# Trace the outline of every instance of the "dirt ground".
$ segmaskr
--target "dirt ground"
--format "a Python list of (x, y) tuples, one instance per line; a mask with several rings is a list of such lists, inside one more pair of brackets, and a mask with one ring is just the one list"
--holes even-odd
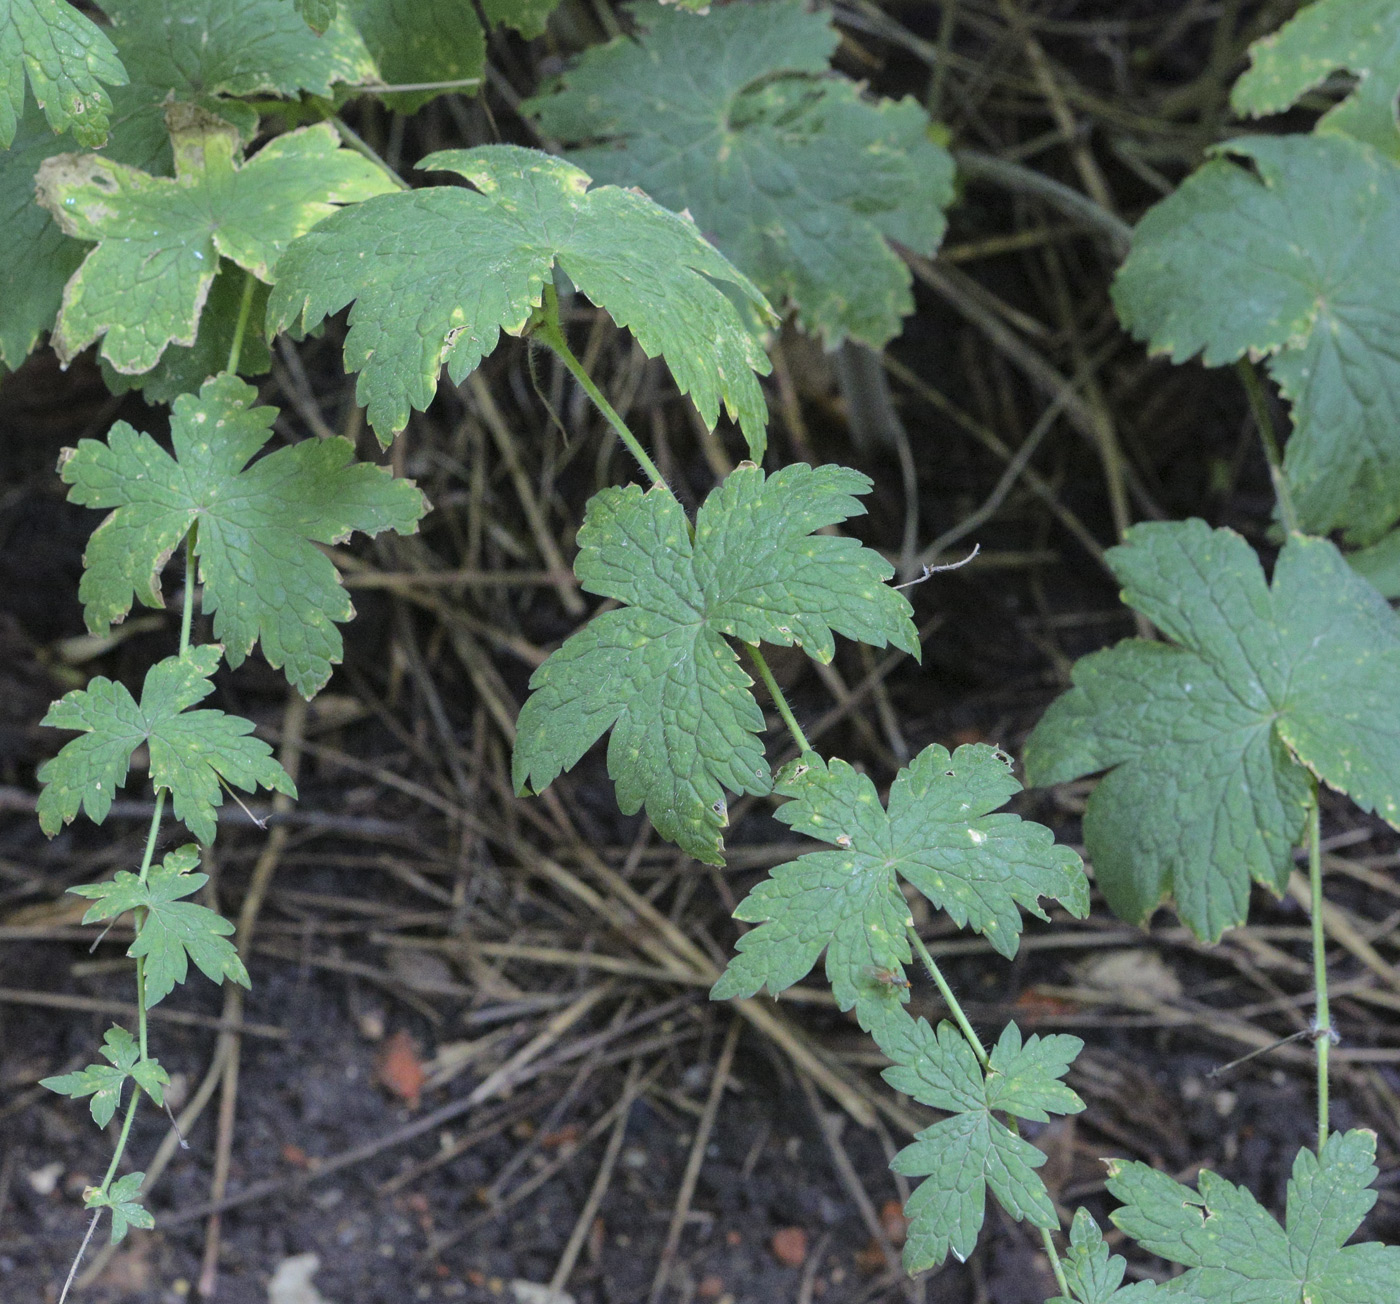
[[(976, 1254), (910, 1283), (896, 1266), (906, 1183), (888, 1170), (889, 1156), (934, 1117), (881, 1083), (879, 1055), (813, 976), (783, 1000), (712, 1005), (706, 994), (738, 935), (730, 911), (764, 871), (803, 848), (760, 801), (735, 803), (726, 869), (698, 866), (618, 811), (598, 748), (542, 798), (516, 799), (509, 785), (510, 728), (531, 672), (592, 604), (564, 571), (588, 495), (629, 472), (615, 443), (561, 370), (508, 341), (479, 373), (414, 420), (391, 456), (435, 504), (420, 536), (336, 550), (357, 607), (343, 668), (306, 710), (256, 661), (220, 676), (220, 706), (250, 717), (299, 772), (300, 800), (290, 811), (228, 809), (209, 860), (211, 903), (236, 919), (253, 982), (245, 1000), (195, 977), (160, 1006), (151, 1030), (188, 1148), (153, 1107), (137, 1114), (129, 1164), (159, 1174), (148, 1202), (159, 1224), (112, 1252), (90, 1248), (75, 1300), (265, 1304), (272, 1274), (290, 1255), (317, 1254), (316, 1286), (329, 1304), (444, 1300), (550, 1302), (518, 1284), (561, 1287), (579, 1304), (936, 1301), (940, 1304), (1039, 1304), (1055, 1291), (1035, 1235), (992, 1209)], [(841, 461), (869, 472), (877, 487), (853, 532), (898, 563), (984, 509), (982, 523), (943, 550), (975, 561), (912, 589), (924, 664), (844, 646), (830, 669), (778, 656), (775, 670), (815, 743), (862, 766), (882, 785), (925, 744), (994, 741), (1014, 754), (1078, 656), (1134, 632), (1098, 555), (1115, 531), (1094, 428), (1116, 432), (1132, 518), (1202, 516), (1269, 548), (1270, 486), (1233, 376), (1151, 361), (1115, 326), (1106, 293), (1115, 258), (1100, 236), (1030, 191), (968, 179), (938, 264), (916, 268), (918, 308), (883, 371), (784, 334), (769, 387), (775, 460)], [(75, 591), (94, 515), (64, 503), (53, 467), (60, 449), (124, 419), (161, 436), (166, 413), (108, 393), (88, 358), (62, 373), (46, 353), (0, 384), (0, 1302), (55, 1301), (86, 1226), (80, 1191), (103, 1173), (113, 1140), (36, 1080), (89, 1063), (107, 1025), (130, 1017), (129, 935), (85, 929), (67, 889), (138, 861), (151, 805), (137, 774), (102, 829), (80, 823), (47, 842), (34, 819), (35, 768), (59, 743), (37, 724), (50, 700), (98, 673), (132, 683), (174, 644), (176, 612), (140, 612), (108, 642), (85, 637)], [(1308, 1026), (1308, 915), (1258, 893), (1250, 926), (1204, 948), (1163, 911), (1148, 931), (1124, 927), (1097, 900), (1089, 920), (1031, 921), (1014, 964), (935, 914), (918, 923), (979, 1028), (1072, 1031), (1087, 1043), (1069, 1078), (1088, 1109), (1028, 1134), (1047, 1151), (1046, 1184), (1067, 1215), (1083, 1203), (1106, 1225), (1103, 1156), (1138, 1157), (1184, 1179), (1214, 1167), (1280, 1211), (1292, 1154), (1313, 1138), (1312, 1049), (1294, 1040), (1217, 1074), (1221, 1066)], [(1063, 78), (1079, 133), (1068, 147), (997, 4), (963, 1), (940, 105), (959, 142), (1083, 188), (1077, 149), (1088, 148), (1128, 222), (1231, 128), (1222, 95), (1253, 24), (1274, 25), (1288, 6), (1037, 5), (1035, 33)], [(1366, 1235), (1400, 1238), (1399, 837), (1338, 798), (1324, 806), (1336, 1026), (1333, 1123), (1377, 1130), (1381, 1196)], [(603, 385), (693, 505), (741, 447), (732, 431), (704, 440), (660, 368), (581, 302), (569, 327)], [(262, 387), (288, 440), (332, 428), (379, 456), (355, 409), (335, 329), (278, 360)], [(888, 93), (927, 89), (919, 42), (938, 41), (940, 6), (851, 7), (841, 66)], [(388, 155), (493, 137), (476, 102), (426, 110), (406, 131), (370, 110), (360, 127)], [(1086, 783), (1021, 796), (1014, 807), (1077, 847)], [(1073, 392), (1022, 476), (1003, 484), (1006, 463), (1072, 376)], [(547, 47), (497, 49), (506, 87), (528, 93)], [(510, 139), (530, 140), (497, 87), (493, 120)], [(944, 1012), (932, 984), (915, 982), (912, 1007), (935, 1021)], [(1163, 1264), (1138, 1257), (1130, 1273), (1161, 1276)]]

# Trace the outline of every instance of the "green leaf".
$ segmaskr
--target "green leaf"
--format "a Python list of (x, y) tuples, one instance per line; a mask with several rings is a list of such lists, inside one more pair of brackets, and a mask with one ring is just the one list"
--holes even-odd
[(706, 242), (688, 217), (669, 212), (642, 195), (614, 187), (593, 188), (584, 172), (558, 159), (511, 145), (430, 154), (419, 167), (458, 172), (478, 188), (438, 187), (387, 195), (338, 215), (292, 246), (279, 265), (268, 314), (269, 329), (310, 328), (356, 299), (344, 348), (347, 369), (361, 372), (357, 392), (382, 443), (406, 425), (410, 408), (426, 409), (444, 365), (458, 383), (495, 348), (501, 330), (518, 335), (527, 329), (555, 263), (581, 291), (631, 332), (649, 356), (663, 356), (682, 392), (690, 393), (707, 425), (715, 426), (721, 402), (740, 423), (756, 460), (764, 452), (766, 408), (753, 371), (766, 374), (771, 364), (716, 281), (746, 297), (757, 313), (767, 312), (766, 303), (750, 282)]
[(125, 1081), (130, 1077), (159, 1105), (163, 1104), (163, 1087), (169, 1084), (169, 1077), (155, 1059), (143, 1059), (136, 1041), (128, 1031), (114, 1025), (106, 1032), (100, 1053), (109, 1061), (108, 1065), (90, 1065), (84, 1069), (59, 1076), (42, 1079), (39, 1084), (57, 1093), (77, 1099), (92, 1095), (90, 1106), (92, 1117), (99, 1127), (105, 1127), (111, 1120), (118, 1106)]
[(709, 494), (698, 514), (692, 543), (683, 509), (667, 489), (607, 488), (589, 501), (574, 571), (587, 591), (627, 604), (597, 616), (550, 657), (531, 678), (532, 694), (520, 713), (512, 773), (518, 791), (541, 790), (577, 761), (604, 732), (613, 729), (607, 760), (624, 814), (645, 807), (656, 830), (698, 859), (719, 865), (726, 814), (724, 791), (766, 793), (771, 779), (757, 736), (765, 722), (726, 636), (753, 644), (800, 645), (818, 662), (832, 660), (835, 633), (879, 647), (891, 643), (917, 657), (919, 644), (906, 599), (884, 584), (893, 568), (854, 539), (812, 535), (813, 531), (864, 512), (854, 495), (870, 491), (869, 478), (845, 468), (796, 463), (770, 476), (744, 463)]
[(527, 102), (546, 134), (578, 146), (569, 157), (597, 180), (639, 187), (667, 208), (689, 211), (700, 229), (777, 304), (795, 304), (800, 324), (833, 347), (849, 334), (878, 350), (901, 329), (901, 318), (913, 311), (910, 272), (887, 238), (927, 256), (937, 250), (946, 226), (943, 212), (953, 197), (952, 157), (930, 138), (928, 115), (913, 99), (870, 101), (856, 83), (832, 73), (828, 62), (840, 38), (826, 11), (808, 12), (802, 0), (758, 5), (729, 5), (702, 16), (646, 3), (630, 8), (641, 34), (589, 49), (557, 83), (562, 89)]
[(181, 900), (199, 890), (208, 880), (208, 874), (190, 872), (199, 862), (198, 849), (190, 843), (168, 854), (160, 864), (152, 867), (145, 881), (129, 871), (118, 871), (111, 881), (68, 889), (96, 903), (84, 914), (83, 923), (111, 920), (128, 911), (143, 911), (135, 941), (126, 953), (133, 958), (144, 957), (145, 1005), (154, 1006), (187, 978), (189, 959), (217, 985), (227, 978), (246, 988), (250, 985), (248, 973), (234, 946), (227, 939), (234, 931), (233, 924), (206, 907)]
[(962, 1262), (973, 1251), (983, 1220), (988, 1186), (1007, 1214), (1046, 1229), (1057, 1228), (1058, 1219), (1045, 1186), (1034, 1170), (1045, 1163), (1045, 1155), (994, 1116), (999, 1111), (1029, 1120), (1046, 1121), (1048, 1109), (1063, 1115), (1082, 1112), (1085, 1103), (1059, 1080), (1084, 1045), (1078, 1037), (1059, 1034), (1025, 1040), (1014, 1023), (1007, 1026), (992, 1053), (985, 1076), (971, 1046), (953, 1024), (943, 1021), (936, 1030), (899, 1012), (895, 1038), (881, 1037), (881, 1049), (897, 1062), (882, 1074), (892, 1087), (952, 1116), (924, 1130), (896, 1156), (891, 1166), (898, 1174), (927, 1177), (904, 1207), (910, 1224), (904, 1251), (905, 1268), (912, 1273), (941, 1264), (950, 1252)]
[(1145, 614), (1174, 644), (1129, 640), (1080, 660), (1074, 670), (1074, 687), (1052, 705), (1025, 745), (1027, 780), (1041, 786), (1108, 769), (1087, 804), (1083, 830), (1097, 881), (1115, 912), (1141, 923), (1170, 892), (1182, 918), (1200, 937), (1213, 940), (1246, 918), (1250, 878), (1280, 894), (1288, 883), (1293, 848), (1303, 837), (1312, 773), (1394, 824), (1400, 824), (1400, 622), (1373, 587), (1352, 572), (1331, 542), (1292, 536), (1279, 556), (1271, 588), (1252, 549), (1236, 534), (1195, 521), (1138, 525), (1107, 555), (1128, 604)]
[(776, 868), (739, 906), (734, 917), (762, 925), (738, 939), (738, 951), (711, 996), (751, 995), (763, 986), (775, 995), (805, 976), (825, 948), (826, 972), (840, 1008), (848, 1009), (911, 960), (905, 927), (911, 922), (900, 879), (913, 886), (957, 923), (980, 931), (999, 953), (1011, 958), (1017, 950), (1021, 927), (1020, 906), (1045, 919), (1039, 897), (1058, 898), (1078, 918), (1087, 914), (1090, 893), (1080, 860), (1071, 849), (1055, 845), (1050, 830), (1010, 814), (991, 814), (1020, 790), (1007, 755), (992, 747), (981, 744), (960, 746), (953, 755), (939, 745), (928, 746), (894, 779), (885, 812), (873, 782), (840, 759), (825, 764), (814, 754), (779, 778), (778, 793), (796, 800), (777, 809), (777, 819), (840, 849), (809, 854)]
[(1297, 1153), (1289, 1186), (1284, 1228), (1244, 1189), (1206, 1169), (1200, 1173), (1198, 1193), (1141, 1163), (1110, 1160), (1108, 1190), (1125, 1203), (1112, 1220), (1147, 1250), (1191, 1269), (1167, 1287), (1166, 1294), (1194, 1296), (1202, 1301), (1238, 1301), (1243, 1304), (1359, 1304), (1400, 1298), (1400, 1248), (1371, 1242), (1345, 1246), (1375, 1202), (1377, 1193), (1367, 1189), (1376, 1176), (1374, 1133), (1362, 1130), (1332, 1134), (1319, 1157), (1305, 1148)]
[(1346, 560), (1353, 569), (1368, 580), (1386, 599), (1400, 599), (1400, 529), (1394, 529), (1370, 546), (1347, 555)]
[(210, 643), (158, 663), (147, 673), (139, 706), (124, 686), (97, 675), (85, 690), (74, 690), (52, 705), (42, 723), (51, 727), (83, 731), (40, 769), (37, 777), (45, 785), (37, 803), (41, 829), (51, 837), (81, 809), (97, 824), (105, 821), (118, 787), (125, 781), (132, 753), (143, 744), (149, 748), (150, 774), (155, 787), (171, 792), (175, 814), (205, 846), (214, 839), (215, 809), (222, 804), (221, 779), (248, 792), (259, 786), (295, 796), (295, 787), (264, 741), (250, 737), (254, 724), (216, 710), (187, 710), (214, 690), (210, 678), (219, 663), (222, 648)]
[(227, 373), (208, 381), (198, 394), (176, 399), (171, 432), (174, 456), (124, 422), (114, 424), (106, 443), (85, 439), (60, 467), (72, 501), (112, 512), (93, 533), (79, 590), (89, 630), (100, 635), (126, 616), (136, 598), (148, 607), (164, 606), (158, 576), (189, 530), (195, 526), (204, 611), (213, 615), (215, 636), (226, 643), (228, 663), (237, 667), (258, 640), (268, 661), (308, 698), (325, 685), (344, 646), (334, 622), (349, 620), (355, 613), (333, 564), (315, 545), (344, 542), (353, 531), (413, 533), (428, 505), (411, 481), (394, 479), (387, 469), (353, 461), (353, 445), (343, 438), (303, 440), (247, 465), (270, 437), (276, 408), (255, 406), (256, 390)]
[(112, 42), (90, 19), (62, 0), (0, 0), (0, 149), (11, 146), (25, 108), (25, 79), (53, 131), (70, 131), (80, 144), (91, 147), (101, 146), (107, 135), (112, 100), (103, 85), (123, 85), (128, 78)]
[(296, 10), (310, 28), (318, 34), (324, 33), (337, 14), (338, 7), (337, 0), (294, 0)]
[(1256, 116), (1284, 111), (1339, 70), (1350, 72), (1359, 79), (1354, 91), (1320, 117), (1316, 130), (1344, 134), (1363, 141), (1400, 161), (1400, 134), (1397, 130), (1396, 99), (1400, 86), (1400, 7), (1395, 0), (1320, 0), (1307, 6), (1277, 31), (1250, 46), (1251, 67), (1237, 80), (1230, 99), (1237, 112)]
[(1085, 1209), (1076, 1210), (1071, 1229), (1069, 1248), (1061, 1260), (1071, 1297), (1056, 1296), (1047, 1304), (1146, 1304), (1163, 1298), (1163, 1289), (1151, 1282), (1141, 1282), (1125, 1287), (1121, 1286), (1127, 1263), (1121, 1256), (1112, 1256), (1097, 1225)]
[(1292, 405), (1294, 429), (1286, 449), (1285, 472), (1305, 531), (1320, 534), (1343, 527), (1355, 543), (1373, 542), (1400, 514), (1400, 311), (1387, 279), (1375, 270), (1390, 265), (1400, 238), (1400, 166), (1363, 145), (1338, 135), (1250, 137), (1218, 147), (1252, 164), (1253, 170), (1222, 157), (1210, 161), (1146, 214), (1134, 231), (1132, 252), (1118, 273), (1113, 296), (1121, 318), (1135, 335), (1179, 363), (1199, 352), (1209, 367), (1245, 356), (1267, 356), (1269, 370)]
[(91, 1209), (108, 1208), (111, 1212), (111, 1244), (116, 1245), (124, 1239), (130, 1226), (148, 1230), (155, 1226), (153, 1217), (138, 1201), (146, 1173), (139, 1171), (130, 1173), (115, 1181), (105, 1194), (97, 1188), (89, 1188), (84, 1192), (85, 1206)]
[(286, 244), (342, 205), (384, 192), (392, 184), (376, 166), (352, 151), (340, 149), (334, 129), (326, 123), (278, 137), (240, 166), (238, 130), (198, 109), (178, 106), (170, 112), (177, 177), (162, 179), (95, 155), (59, 155), (44, 161), (37, 180), (39, 198), (66, 233), (98, 244), (67, 284), (52, 343), (63, 362), (104, 334), (103, 355), (118, 372), (137, 373), (154, 368), (169, 343), (194, 344), (201, 311), (223, 255), (265, 282)]

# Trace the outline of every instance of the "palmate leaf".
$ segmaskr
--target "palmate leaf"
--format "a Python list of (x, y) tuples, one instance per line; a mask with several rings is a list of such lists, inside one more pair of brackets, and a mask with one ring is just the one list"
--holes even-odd
[(869, 101), (855, 83), (833, 74), (828, 63), (840, 37), (826, 12), (808, 12), (801, 0), (781, 0), (761, 5), (729, 5), (702, 16), (646, 3), (630, 10), (642, 32), (588, 50), (558, 82), (559, 90), (528, 102), (547, 134), (577, 146), (569, 157), (597, 180), (639, 187), (662, 205), (691, 213), (701, 230), (777, 304), (794, 303), (800, 323), (833, 346), (849, 335), (877, 349), (899, 332), (901, 319), (913, 310), (910, 272), (886, 238), (929, 256), (937, 249), (946, 226), (943, 210), (954, 196), (952, 156), (930, 139), (928, 115), (913, 100)]
[(1369, 1185), (1376, 1178), (1374, 1133), (1355, 1130), (1331, 1135), (1319, 1156), (1306, 1149), (1298, 1151), (1288, 1189), (1286, 1219), (1283, 1227), (1244, 1189), (1208, 1170), (1201, 1171), (1196, 1192), (1139, 1162), (1110, 1161), (1107, 1188), (1125, 1205), (1112, 1215), (1114, 1222), (1145, 1249), (1191, 1269), (1164, 1288), (1163, 1295), (1206, 1304), (1226, 1300), (1249, 1304), (1364, 1304), (1400, 1298), (1400, 1248), (1371, 1242), (1346, 1246), (1377, 1199)]
[(210, 678), (218, 666), (223, 649), (215, 643), (192, 648), (182, 657), (169, 657), (153, 666), (146, 676), (139, 706), (125, 687), (102, 676), (93, 677), (87, 689), (72, 691), (51, 706), (42, 723), (50, 727), (83, 731), (37, 772), (43, 787), (37, 806), (41, 829), (51, 837), (81, 809), (95, 824), (105, 821), (118, 787), (125, 781), (132, 753), (143, 744), (149, 748), (150, 776), (156, 787), (171, 792), (175, 815), (207, 846), (216, 831), (215, 809), (222, 804), (221, 780), (249, 792), (260, 786), (295, 796), (295, 787), (264, 741), (250, 737), (254, 724), (216, 710), (188, 710), (214, 690)]
[(941, 1264), (950, 1252), (961, 1261), (973, 1251), (983, 1221), (988, 1187), (1007, 1214), (1047, 1229), (1058, 1227), (1058, 1219), (1046, 1188), (1034, 1170), (1045, 1164), (1045, 1155), (994, 1116), (998, 1112), (1033, 1121), (1046, 1122), (1051, 1114), (1075, 1114), (1086, 1107), (1078, 1095), (1060, 1081), (1084, 1043), (1071, 1035), (1033, 1036), (1024, 1041), (1015, 1023), (1007, 1026), (992, 1051), (985, 1075), (970, 1044), (953, 1024), (943, 1021), (935, 1032), (923, 1018), (916, 1021), (896, 1007), (877, 1037), (882, 1051), (896, 1062), (882, 1073), (889, 1084), (924, 1104), (949, 1113), (950, 1117), (924, 1130), (893, 1159), (892, 1168), (903, 1175), (926, 1177), (905, 1206), (909, 1227), (903, 1264), (911, 1274)]
[(1400, 303), (1376, 268), (1390, 265), (1400, 241), (1400, 165), (1341, 135), (1248, 137), (1219, 147), (1219, 152), (1241, 158), (1255, 170), (1216, 156), (1146, 214), (1134, 231), (1132, 252), (1118, 273), (1112, 294), (1121, 318), (1134, 334), (1178, 363), (1200, 352), (1207, 366), (1222, 365), (1246, 355), (1269, 357), (1268, 369), (1292, 405), (1294, 431), (1285, 450), (1285, 471), (1304, 530), (1319, 534), (1343, 527), (1354, 542), (1370, 543), (1400, 516)]
[(95, 902), (84, 915), (84, 924), (112, 920), (128, 911), (143, 911), (138, 935), (126, 954), (132, 958), (144, 958), (144, 1000), (148, 1007), (156, 1004), (188, 977), (188, 961), (192, 960), (206, 976), (218, 985), (226, 978), (246, 988), (250, 985), (249, 975), (234, 946), (227, 940), (235, 926), (210, 909), (182, 900), (202, 888), (209, 876), (190, 872), (199, 862), (199, 852), (192, 844), (170, 852), (160, 864), (152, 867), (144, 883), (137, 874), (119, 870), (111, 881), (68, 889)]
[(123, 421), (113, 426), (106, 443), (84, 439), (60, 466), (72, 502), (113, 512), (91, 536), (79, 590), (89, 630), (102, 634), (128, 614), (135, 599), (155, 608), (164, 605), (158, 576), (192, 526), (203, 586), (202, 609), (213, 616), (215, 636), (224, 641), (229, 664), (239, 666), (257, 640), (266, 659), (308, 698), (324, 685), (342, 654), (342, 640), (334, 622), (351, 620), (354, 610), (331, 561), (314, 545), (343, 542), (353, 531), (413, 533), (428, 505), (411, 481), (393, 478), (387, 469), (353, 461), (354, 447), (346, 439), (304, 440), (248, 464), (271, 436), (276, 409), (256, 406), (256, 390), (227, 373), (208, 381), (198, 394), (176, 399), (171, 434), (174, 457)]
[(1397, 128), (1396, 100), (1400, 87), (1400, 4), (1395, 0), (1315, 0), (1275, 32), (1250, 46), (1251, 67), (1237, 80), (1230, 99), (1237, 112), (1254, 115), (1281, 113), (1339, 69), (1355, 74), (1359, 81), (1353, 91), (1320, 118), (1316, 130), (1345, 134), (1359, 139), (1400, 161), (1400, 132)]
[(1292, 849), (1302, 838), (1313, 773), (1393, 824), (1400, 824), (1400, 621), (1372, 586), (1352, 571), (1331, 542), (1293, 535), (1278, 558), (1271, 588), (1252, 549), (1236, 533), (1194, 521), (1138, 525), (1107, 555), (1127, 602), (1150, 618), (1174, 644), (1129, 640), (1080, 660), (1073, 671), (1074, 687), (1051, 706), (1025, 745), (1028, 781), (1045, 785), (1108, 769), (1088, 802), (1083, 829), (1098, 883), (1115, 912), (1139, 923), (1171, 892), (1181, 917), (1200, 937), (1213, 940), (1246, 918), (1250, 878), (1282, 893), (1292, 867)]
[(495, 348), (500, 334), (525, 331), (556, 263), (580, 291), (631, 332), (648, 356), (663, 356), (681, 390), (691, 395), (708, 426), (716, 423), (721, 402), (740, 423), (756, 460), (764, 450), (766, 407), (753, 372), (767, 373), (771, 364), (716, 281), (748, 299), (758, 313), (767, 313), (766, 302), (750, 282), (702, 238), (691, 219), (667, 211), (642, 195), (614, 187), (592, 188), (586, 174), (557, 158), (509, 145), (430, 154), (419, 167), (457, 172), (478, 188), (436, 187), (384, 196), (338, 215), (292, 245), (278, 266), (268, 314), (269, 330), (309, 329), (355, 299), (344, 349), (347, 369), (361, 372), (356, 390), (382, 443), (407, 424), (410, 408), (425, 409), (432, 399), (442, 367), (458, 382)]
[(891, 643), (917, 657), (919, 645), (906, 599), (885, 584), (893, 568), (853, 539), (814, 535), (813, 531), (864, 512), (854, 495), (869, 492), (869, 478), (847, 468), (796, 464), (767, 477), (758, 467), (744, 463), (711, 492), (698, 512), (692, 543), (682, 507), (667, 489), (609, 488), (591, 499), (578, 538), (576, 573), (586, 591), (627, 604), (597, 616), (536, 670), (519, 721), (512, 771), (518, 791), (542, 790), (611, 728), (608, 764), (624, 814), (645, 808), (656, 830), (696, 858), (719, 865), (726, 814), (725, 790), (762, 794), (770, 789), (769, 770), (757, 737), (765, 722), (728, 638), (802, 648), (818, 662), (831, 661), (836, 633), (879, 647)]
[(91, 1209), (108, 1208), (111, 1214), (110, 1244), (119, 1244), (132, 1226), (146, 1230), (153, 1228), (155, 1224), (152, 1215), (138, 1202), (145, 1176), (144, 1170), (124, 1175), (113, 1183), (105, 1194), (97, 1188), (90, 1188), (84, 1192), (85, 1206)]
[(734, 917), (762, 925), (738, 939), (738, 952), (713, 990), (713, 998), (751, 995), (764, 986), (774, 995), (803, 978), (826, 949), (826, 971), (839, 1007), (847, 1010), (882, 982), (879, 973), (902, 973), (911, 956), (905, 930), (911, 919), (900, 880), (913, 886), (960, 925), (979, 930), (1001, 955), (1014, 956), (1019, 942), (1022, 907), (1044, 919), (1040, 897), (1058, 898), (1078, 918), (1088, 913), (1089, 893), (1082, 865), (1073, 850), (1055, 844), (1050, 830), (1010, 814), (991, 814), (1020, 790), (1006, 755), (988, 745), (960, 746), (954, 754), (935, 744), (924, 749), (893, 781), (886, 811), (871, 780), (840, 759), (825, 763), (812, 753), (779, 775), (778, 794), (796, 799), (776, 810), (776, 818), (839, 849), (812, 853), (776, 868), (739, 906)]
[(39, 1084), (54, 1092), (76, 1099), (91, 1096), (90, 1109), (92, 1117), (99, 1127), (105, 1127), (111, 1120), (120, 1103), (121, 1092), (127, 1079), (132, 1078), (158, 1106), (164, 1103), (163, 1088), (169, 1084), (168, 1075), (155, 1059), (142, 1059), (138, 1043), (126, 1029), (114, 1025), (106, 1032), (100, 1053), (110, 1062), (106, 1065), (90, 1065), (85, 1069), (40, 1080)]
[(170, 110), (176, 177), (162, 179), (94, 155), (58, 155), (43, 162), (36, 181), (39, 198), (66, 233), (98, 244), (67, 284), (52, 343), (65, 363), (100, 335), (105, 337), (101, 353), (118, 372), (137, 373), (152, 369), (169, 343), (194, 344), (201, 311), (223, 255), (264, 282), (287, 244), (343, 204), (362, 200), (393, 187), (381, 170), (355, 152), (341, 149), (334, 129), (325, 123), (276, 138), (246, 163), (241, 163), (238, 129), (191, 106), (176, 106)]
[(1124, 1287), (1122, 1283), (1127, 1263), (1121, 1256), (1111, 1255), (1100, 1230), (1090, 1214), (1082, 1208), (1076, 1211), (1071, 1228), (1069, 1247), (1061, 1261), (1071, 1296), (1056, 1296), (1047, 1304), (1161, 1304), (1165, 1299), (1165, 1289), (1152, 1282), (1140, 1282)]
[(0, 149), (10, 147), (24, 111), (26, 76), (35, 100), (54, 132), (70, 131), (80, 144), (94, 148), (105, 142), (112, 102), (105, 86), (122, 85), (128, 79), (113, 43), (93, 21), (63, 0), (0, 0)]

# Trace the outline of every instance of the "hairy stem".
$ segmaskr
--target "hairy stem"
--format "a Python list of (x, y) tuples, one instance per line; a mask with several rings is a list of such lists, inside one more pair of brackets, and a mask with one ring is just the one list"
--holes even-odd
[(226, 371), (236, 376), (240, 362), (242, 348), (251, 311), (252, 302), (257, 280), (253, 274), (245, 270), (243, 291), (233, 339), (230, 350)]
[(989, 1065), (989, 1054), (971, 1024), (957, 999), (917, 931), (910, 923), (906, 928), (907, 937), (929, 975), (935, 983), (956, 1023), (971, 1047), (984, 1071)]
[(1315, 997), (1315, 1015), (1313, 1033), (1317, 1065), (1319, 1154), (1329, 1135), (1329, 1052), (1333, 1037), (1330, 1016), (1323, 916), (1322, 861), (1320, 842), (1320, 803), (1315, 782), (1308, 815), (1309, 874)]
[(1299, 532), (1301, 527), (1284, 472), (1281, 452), (1264, 388), (1253, 365), (1246, 359), (1242, 359), (1234, 365), (1244, 388), (1266, 458), (1279, 507), (1280, 517), (1285, 528), (1290, 533)]
[(622, 419), (587, 373), (568, 345), (560, 324), (557, 295), (552, 285), (546, 283), (544, 290), (543, 311), (534, 329), (534, 337), (552, 349), (579, 383), (637, 461), (653, 485), (665, 487), (665, 478)]
[(800, 751), (804, 753), (811, 750), (810, 744), (797, 721), (791, 708), (758, 646), (754, 644), (745, 644), (763, 683), (768, 690), (783, 720)]

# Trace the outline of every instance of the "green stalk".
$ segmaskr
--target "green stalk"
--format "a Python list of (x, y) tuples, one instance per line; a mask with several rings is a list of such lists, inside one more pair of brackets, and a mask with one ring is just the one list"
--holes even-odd
[(802, 754), (811, 750), (810, 745), (758, 646), (745, 643), (746, 647), (783, 720)]
[(237, 375), (242, 347), (250, 315), (254, 292), (257, 282), (253, 274), (245, 270), (245, 277), (241, 302), (226, 370), (230, 374)]
[(1299, 520), (1283, 468), (1282, 455), (1263, 387), (1253, 366), (1247, 359), (1242, 359), (1234, 365), (1244, 388), (1266, 458), (1279, 507), (1280, 517), (1285, 528), (1290, 533), (1301, 532)]
[(1333, 1036), (1330, 1017), (1325, 949), (1325, 934), (1323, 918), (1322, 861), (1320, 842), (1320, 806), (1318, 789), (1314, 782), (1308, 817), (1309, 874), (1315, 997), (1315, 1015), (1313, 1033), (1317, 1064), (1319, 1154), (1329, 1135), (1329, 1054)]
[(1043, 1245), (1050, 1263), (1060, 1294), (1066, 1299), (1071, 1299), (1069, 1286), (1060, 1256), (1052, 1235), (1048, 1229), (1039, 1228)]
[(935, 983), (957, 1025), (974, 1052), (984, 1071), (990, 1066), (989, 1054), (971, 1024), (957, 999), (917, 931), (910, 923), (905, 929), (910, 942), (929, 975)]
[(185, 541), (185, 584), (180, 639), (178, 654), (183, 657), (190, 647), (192, 630), (193, 600), (193, 591), (196, 580), (196, 560), (195, 551), (198, 527), (196, 522), (188, 532)]
[(545, 284), (542, 310), (534, 329), (534, 336), (553, 350), (582, 387), (637, 461), (654, 486), (665, 487), (665, 478), (622, 419), (587, 373), (568, 345), (560, 324), (557, 296), (552, 284)]

